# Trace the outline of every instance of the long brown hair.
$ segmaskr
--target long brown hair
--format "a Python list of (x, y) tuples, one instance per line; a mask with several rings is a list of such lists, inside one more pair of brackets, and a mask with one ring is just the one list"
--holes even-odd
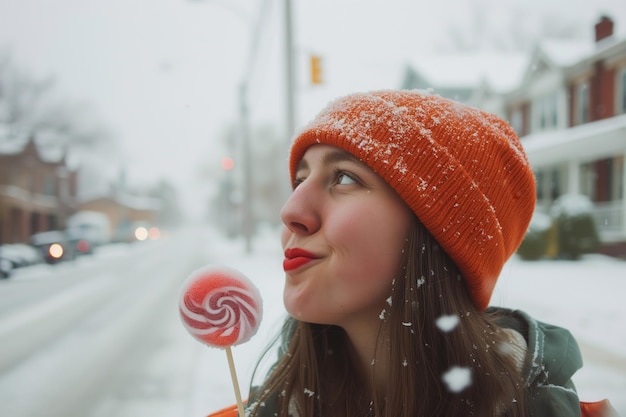
[[(492, 313), (479, 311), (472, 301), (456, 266), (418, 220), (408, 235), (400, 275), (394, 282), (387, 312), (382, 316), (378, 340), (382, 340), (376, 356), (383, 357), (384, 366), (378, 369), (376, 363), (372, 363), (375, 381), (386, 381), (382, 386), (366, 376), (355, 359), (356, 355), (345, 332), (337, 326), (306, 323), (289, 318), (282, 333), (286, 339), (285, 349), (262, 386), (253, 392), (250, 407), (253, 417), (265, 417), (264, 409), (277, 409), (277, 417), (288, 417), (290, 408), (296, 408), (298, 417), (350, 416), (397, 417), (458, 417), (477, 416), (520, 417), (525, 415), (525, 390), (523, 381), (514, 360), (497, 347), (510, 341), (499, 327)], [(472, 381), (466, 386), (461, 385), (456, 393), (442, 378), (452, 369), (464, 370)], [(435, 323), (442, 317), (457, 317), (458, 323), (451, 329), (442, 328)]]

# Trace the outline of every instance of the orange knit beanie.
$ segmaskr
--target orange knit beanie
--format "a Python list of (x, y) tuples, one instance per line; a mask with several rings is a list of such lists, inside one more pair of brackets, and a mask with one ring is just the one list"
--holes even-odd
[(479, 309), (483, 310), (487, 307), (497, 279), (505, 262), (517, 249), (525, 234), (535, 206), (535, 187), (534, 176), (517, 135), (507, 123), (494, 115), (424, 91), (380, 91), (347, 96), (334, 101), (325, 109), (296, 137), (290, 152), (289, 166), (292, 183), (299, 162), (308, 147), (320, 143), (337, 146), (359, 158), (395, 189), (457, 265), (468, 285), (472, 298)]

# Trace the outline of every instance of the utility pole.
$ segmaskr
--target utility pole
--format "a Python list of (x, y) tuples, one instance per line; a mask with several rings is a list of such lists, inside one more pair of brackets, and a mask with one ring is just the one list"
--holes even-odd
[(249, 120), (249, 115), (247, 101), (247, 94), (248, 84), (246, 78), (240, 85), (239, 95), (240, 107), (240, 132), (242, 144), (243, 186), (243, 228), (245, 243), (245, 250), (248, 254), (252, 252), (252, 239), (254, 232), (254, 226), (252, 200), (252, 189), (251, 158), (250, 143)]
[(290, 141), (295, 129), (295, 89), (293, 49), (293, 38), (292, 17), (291, 0), (284, 0), (285, 26), (285, 61), (286, 83), (286, 100), (287, 122), (287, 135)]
[[(246, 253), (252, 253), (252, 240), (254, 232), (254, 223), (252, 201), (252, 183), (250, 137), (248, 98), (248, 93), (257, 51), (264, 19), (269, 5), (269, 0), (263, 0), (260, 11), (252, 31), (247, 65), (239, 87), (238, 95), (240, 124), (240, 133), (243, 173), (243, 215), (242, 224)], [(295, 129), (294, 69), (293, 56), (291, 0), (285, 0), (284, 4), (285, 10), (285, 46), (286, 79), (287, 145), (286, 149), (289, 149), (290, 141)], [(246, 16), (237, 8), (228, 7), (229, 10), (245, 20)], [(222, 6), (232, 6), (227, 0)], [(284, 187), (287, 192), (291, 187)]]
[[(285, 66), (285, 84), (286, 98), (285, 102), (286, 108), (286, 141), (285, 166), (287, 160), (292, 138), (295, 132), (296, 117), (295, 88), (294, 62), (293, 51), (293, 37), (291, 0), (284, 0), (284, 16), (285, 36), (284, 40)], [(291, 186), (289, 182), (283, 186), (286, 201), (291, 191)]]

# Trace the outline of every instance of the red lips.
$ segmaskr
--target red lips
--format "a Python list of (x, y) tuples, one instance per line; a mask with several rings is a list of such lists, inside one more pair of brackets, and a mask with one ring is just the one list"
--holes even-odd
[(290, 248), (286, 249), (284, 254), (285, 258), (283, 262), (283, 269), (287, 272), (292, 271), (299, 268), (304, 265), (318, 258), (316, 255), (305, 250), (298, 248)]

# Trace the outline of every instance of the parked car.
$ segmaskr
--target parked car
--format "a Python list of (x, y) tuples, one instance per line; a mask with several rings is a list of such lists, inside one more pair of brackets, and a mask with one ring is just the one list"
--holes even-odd
[(79, 252), (77, 248), (77, 240), (68, 235), (65, 231), (50, 231), (46, 232), (37, 233), (31, 236), (31, 245), (39, 250), (45, 262), (52, 264), (66, 260), (73, 260)]
[(65, 232), (69, 242), (73, 247), (76, 255), (83, 254), (92, 254), (95, 247), (99, 246), (98, 240), (94, 238), (93, 234), (91, 232), (88, 228), (75, 228), (73, 229), (67, 229)]
[(157, 240), (161, 238), (162, 231), (159, 227), (148, 222), (140, 221), (132, 222), (121, 223), (118, 227), (115, 234), (114, 241), (119, 242), (131, 243), (140, 241), (153, 240)]
[(43, 261), (39, 251), (29, 245), (20, 243), (15, 243), (11, 244), (6, 244), (0, 245), (0, 260), (2, 261), (0, 267), (5, 271), (9, 271), (13, 269), (41, 263)]
[(10, 260), (3, 258), (1, 252), (0, 253), (0, 279), (4, 279), (9, 277), (10, 276), (13, 269), (13, 267)]
[(67, 224), (67, 232), (70, 238), (77, 241), (78, 249), (80, 253), (90, 253), (98, 246), (110, 243), (111, 239), (111, 229), (108, 217), (103, 213), (92, 211), (79, 211), (69, 218)]

